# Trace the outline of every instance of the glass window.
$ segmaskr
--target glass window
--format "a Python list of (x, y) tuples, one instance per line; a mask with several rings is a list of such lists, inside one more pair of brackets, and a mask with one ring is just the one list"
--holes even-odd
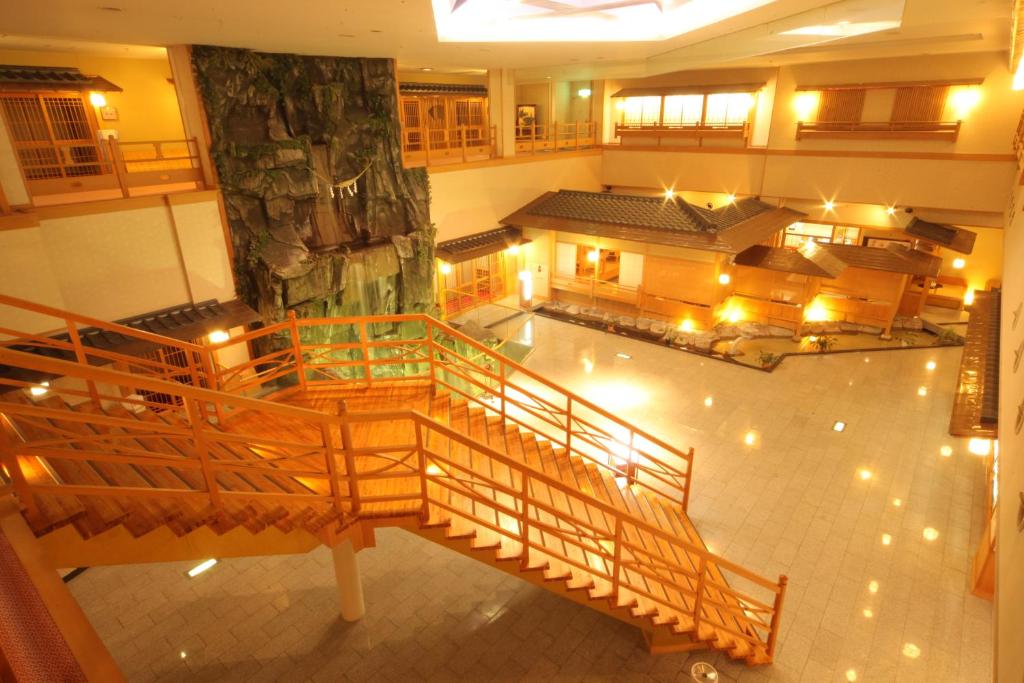
[(836, 226), (805, 222), (798, 222), (786, 227), (784, 245), (785, 247), (798, 248), (810, 239), (817, 242), (853, 245), (859, 244), (860, 234), (860, 228), (844, 226)]
[(703, 110), (704, 95), (684, 95), (668, 96), (664, 98), (664, 108), (663, 125), (670, 126), (694, 126), (700, 123)]
[(659, 124), (661, 112), (661, 96), (648, 96), (646, 97), (628, 97), (624, 99), (623, 118), (624, 124), (630, 126), (655, 126)]
[(707, 110), (705, 118), (705, 124), (715, 126), (740, 126), (748, 121), (750, 111), (754, 102), (754, 96), (749, 93), (717, 93), (707, 95)]

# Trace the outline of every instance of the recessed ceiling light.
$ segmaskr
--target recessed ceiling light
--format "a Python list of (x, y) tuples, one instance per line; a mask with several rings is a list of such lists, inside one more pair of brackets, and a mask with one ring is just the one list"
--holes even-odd
[(429, 72), (433, 71), (433, 68), (429, 67), (423, 67), (422, 66), (421, 71), (425, 72)]
[(626, 353), (620, 352), (616, 354), (617, 357), (626, 360), (631, 360), (632, 356)]
[(931, 527), (927, 527), (923, 530), (922, 534), (925, 540), (929, 541), (933, 541), (937, 539), (940, 533), (935, 529)]
[(869, 592), (873, 593), (877, 593), (879, 589), (879, 585), (878, 581), (873, 580), (869, 582), (868, 587)]
[(882, 535), (881, 540), (882, 544), (886, 546), (887, 546), (891, 545), (892, 539), (891, 535), (886, 533)]
[(754, 430), (749, 430), (744, 436), (744, 443), (749, 446), (753, 446), (757, 441), (758, 433)]
[(844, 432), (846, 425), (846, 423), (842, 421), (836, 421), (832, 427), (833, 431), (840, 432)]
[(704, 405), (707, 407), (712, 407), (713, 403), (713, 398), (712, 396), (708, 396), (704, 398)]
[(870, 470), (862, 468), (858, 471), (858, 475), (861, 480), (866, 481), (872, 478), (873, 474)]
[(849, 669), (845, 672), (846, 680), (850, 683), (855, 683), (858, 679), (856, 671), (853, 669)]
[(966, 263), (965, 259), (957, 257), (953, 260), (952, 265), (954, 269), (962, 269), (965, 267)]
[(210, 569), (217, 564), (218, 560), (216, 559), (207, 559), (189, 570), (186, 575), (190, 578), (194, 578)]
[(908, 658), (915, 659), (919, 657), (921, 653), (921, 651), (919, 647), (912, 643), (906, 643), (903, 647), (902, 654)]
[(901, 507), (903, 503), (903, 501), (899, 498), (894, 498), (892, 504), (896, 507)]
[(926, 364), (926, 369), (930, 371), (932, 371), (936, 369), (937, 365), (937, 363), (933, 360), (929, 360)]
[(917, 395), (922, 397), (927, 396), (928, 392), (927, 388), (923, 386), (920, 386), (917, 391)]

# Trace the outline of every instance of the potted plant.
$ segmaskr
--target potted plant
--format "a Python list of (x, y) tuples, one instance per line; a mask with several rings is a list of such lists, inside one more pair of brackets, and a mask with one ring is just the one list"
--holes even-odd
[(908, 347), (917, 343), (917, 335), (911, 331), (903, 330), (892, 334), (893, 340), (898, 341), (902, 347)]
[(819, 335), (809, 337), (809, 345), (819, 353), (824, 353), (830, 351), (835, 347), (836, 343), (835, 337), (828, 335)]
[(937, 341), (939, 345), (943, 346), (956, 345), (960, 345), (963, 341), (960, 335), (952, 329), (945, 328), (936, 336), (938, 337)]
[(759, 362), (762, 369), (770, 369), (775, 365), (779, 358), (777, 354), (766, 351), (760, 351), (758, 358)]

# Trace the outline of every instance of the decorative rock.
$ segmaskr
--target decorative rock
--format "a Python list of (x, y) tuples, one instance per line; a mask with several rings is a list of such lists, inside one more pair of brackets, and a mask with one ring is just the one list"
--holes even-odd
[(667, 326), (664, 322), (658, 321), (653, 321), (650, 327), (650, 332), (655, 335), (664, 336), (668, 330)]
[(615, 323), (621, 327), (628, 328), (632, 328), (636, 327), (636, 322), (635, 318), (628, 316), (620, 316)]
[(497, 335), (492, 331), (483, 327), (474, 321), (470, 320), (462, 325), (459, 329), (459, 331), (473, 339), (482, 343), (495, 343), (499, 341)]
[(870, 325), (862, 324), (859, 327), (861, 332), (866, 334), (875, 335), (879, 335), (883, 332), (882, 328)]
[(581, 310), (579, 306), (574, 304), (570, 304), (565, 308), (564, 312), (571, 316), (575, 316), (580, 315)]
[(653, 320), (648, 318), (641, 317), (637, 318), (636, 325), (637, 329), (641, 331), (645, 331), (650, 330), (651, 326), (654, 322)]
[(768, 326), (766, 332), (767, 332), (766, 336), (774, 338), (791, 338), (794, 334), (795, 330), (779, 326)]

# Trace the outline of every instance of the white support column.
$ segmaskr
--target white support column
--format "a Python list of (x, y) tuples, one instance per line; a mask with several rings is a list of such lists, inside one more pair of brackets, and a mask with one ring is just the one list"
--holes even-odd
[(191, 45), (175, 45), (167, 48), (167, 52), (186, 138), (195, 139), (197, 145), (206, 189), (217, 188), (217, 180), (210, 152), (210, 138), (205, 119), (205, 113), (198, 91), (192, 67), (191, 56)]
[(341, 615), (344, 620), (351, 622), (357, 621), (365, 615), (365, 606), (361, 581), (356, 553), (351, 540), (346, 540), (332, 548), (332, 553), (339, 595)]
[(488, 104), (491, 124), (497, 126), (497, 157), (510, 157), (515, 156), (515, 138), (516, 108), (515, 85), (513, 71), (505, 69), (488, 70)]

